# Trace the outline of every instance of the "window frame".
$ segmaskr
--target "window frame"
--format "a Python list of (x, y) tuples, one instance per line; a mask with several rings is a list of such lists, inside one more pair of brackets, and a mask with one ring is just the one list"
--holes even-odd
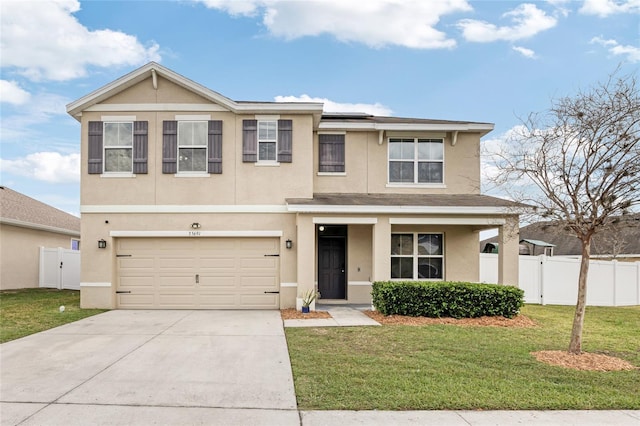
[[(176, 174), (181, 175), (199, 175), (208, 174), (208, 120), (177, 120), (176, 137)], [(180, 145), (180, 129), (182, 123), (204, 123), (204, 135), (203, 144), (199, 145)], [(180, 148), (187, 149), (204, 149), (204, 170), (180, 170)], [(193, 134), (195, 137), (195, 132)]]
[[(134, 124), (135, 120), (131, 121), (127, 120), (103, 120), (102, 139), (102, 154), (103, 158), (102, 165), (102, 174), (111, 175), (115, 176), (120, 175), (133, 175), (133, 170), (134, 154), (133, 150), (134, 146)], [(107, 171), (107, 150), (128, 149), (131, 153), (130, 169), (127, 171)], [(115, 125), (125, 124), (131, 124), (131, 143), (129, 146), (123, 145), (107, 145), (107, 125)], [(120, 138), (120, 133), (118, 133), (118, 141)]]
[[(278, 119), (258, 119), (256, 126), (256, 142), (257, 154), (256, 152), (257, 159), (256, 163), (269, 164), (278, 164)], [(260, 127), (261, 123), (274, 123), (275, 127), (274, 132), (274, 139), (260, 139)], [(273, 143), (275, 148), (274, 149), (274, 159), (262, 159), (260, 147), (262, 143)]]
[[(393, 186), (400, 187), (404, 186), (409, 187), (436, 187), (440, 188), (445, 186), (445, 137), (412, 137), (394, 136), (387, 138), (387, 186)], [(440, 163), (442, 168), (442, 178), (440, 182), (419, 182), (419, 167), (420, 163)], [(391, 181), (391, 164), (393, 162), (413, 163), (413, 182)], [(410, 140), (413, 140), (413, 159), (391, 159), (391, 146), (392, 140)], [(434, 160), (435, 159), (423, 160), (419, 159), (419, 145), (420, 141), (428, 141), (433, 142), (438, 141), (442, 147), (442, 159)]]
[[(405, 280), (422, 281), (445, 281), (445, 255), (446, 251), (445, 244), (445, 234), (442, 232), (417, 232), (392, 232), (391, 234), (393, 239), (393, 235), (412, 235), (412, 255), (392, 254), (392, 250), (390, 250), (390, 264), (394, 258), (408, 258), (412, 259), (412, 278), (393, 278), (390, 270), (390, 280), (401, 281)], [(441, 254), (437, 255), (421, 255), (418, 250), (419, 236), (422, 235), (439, 235), (442, 242), (442, 247)], [(434, 259), (434, 258), (442, 260), (441, 274), (441, 278), (419, 278), (418, 274), (419, 270), (419, 259)]]
[[(76, 251), (80, 251), (81, 249), (81, 240), (78, 238), (71, 238), (70, 241), (70, 249)], [(76, 248), (73, 247), (75, 246)]]

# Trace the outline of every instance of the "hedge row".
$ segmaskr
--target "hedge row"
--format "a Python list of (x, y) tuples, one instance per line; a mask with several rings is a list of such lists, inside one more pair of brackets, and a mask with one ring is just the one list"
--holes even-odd
[(399, 281), (386, 281), (382, 282), (374, 282), (372, 288), (372, 296), (373, 304), (378, 311), (385, 315), (393, 314), (411, 316), (467, 318), (485, 316), (500, 316), (511, 318), (517, 315), (524, 303), (523, 299), (524, 291), (516, 287), (491, 284), (484, 284), (464, 282)]

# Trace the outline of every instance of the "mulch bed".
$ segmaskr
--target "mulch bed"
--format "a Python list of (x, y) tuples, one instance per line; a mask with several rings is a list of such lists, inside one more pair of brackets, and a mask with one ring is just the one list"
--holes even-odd
[(579, 355), (571, 354), (565, 351), (539, 351), (531, 353), (538, 361), (557, 366), (579, 370), (590, 371), (614, 371), (633, 370), (638, 368), (626, 361), (615, 357), (601, 354), (587, 353), (583, 353)]
[(382, 324), (397, 325), (410, 325), (414, 326), (448, 324), (463, 326), (482, 326), (505, 327), (535, 327), (538, 325), (532, 320), (524, 315), (519, 315), (511, 319), (503, 317), (493, 317), (463, 318), (459, 319), (451, 318), (440, 318), (416, 317), (397, 315), (392, 315), (386, 316), (377, 311), (363, 311), (369, 317)]
[(282, 320), (293, 319), (322, 319), (331, 318), (331, 316), (328, 312), (324, 311), (312, 311), (304, 315), (302, 312), (295, 309), (283, 309), (280, 311)]

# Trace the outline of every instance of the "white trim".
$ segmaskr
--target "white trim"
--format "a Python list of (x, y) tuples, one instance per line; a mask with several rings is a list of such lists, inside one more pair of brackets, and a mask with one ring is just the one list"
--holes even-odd
[(320, 135), (346, 135), (347, 132), (343, 130), (344, 131), (335, 130), (337, 131), (317, 131), (317, 134)]
[(127, 172), (105, 172), (101, 174), (100, 175), (101, 178), (135, 178), (136, 174), (131, 173)]
[(167, 103), (157, 103), (147, 104), (141, 103), (143, 104), (97, 104), (84, 109), (84, 111), (101, 112), (133, 111), (136, 112), (141, 111), (148, 112), (183, 111), (208, 112), (226, 112), (230, 110), (217, 104), (183, 104), (179, 103), (175, 104)]
[(287, 205), (80, 205), (80, 213), (288, 213)]
[(4, 218), (0, 217), (0, 224), (2, 224), (24, 228), (30, 229), (50, 232), (75, 237), (80, 237), (80, 232), (51, 226), (32, 223), (22, 221), (8, 218)]
[(348, 286), (371, 286), (372, 284), (371, 282), (367, 281), (348, 281)]
[(280, 166), (280, 162), (271, 160), (260, 160), (256, 162), (255, 161), (254, 166), (259, 167), (278, 167)]
[(283, 288), (295, 288), (299, 285), (296, 283), (280, 283), (280, 287)]
[(407, 218), (403, 217), (401, 218), (391, 217), (389, 221), (391, 225), (504, 225), (507, 221), (502, 218), (476, 218), (472, 217), (468, 218), (434, 217), (420, 218)]
[(254, 118), (258, 121), (276, 121), (280, 119), (280, 115), (260, 115), (256, 114)]
[(487, 133), (494, 129), (494, 125), (490, 123), (435, 123), (431, 124), (423, 123), (386, 123), (364, 122), (360, 123), (356, 122), (346, 122), (340, 121), (322, 120), (319, 124), (318, 129), (323, 130), (371, 130), (404, 131), (439, 131), (443, 132), (454, 131), (461, 131)]
[(112, 237), (189, 237), (193, 238), (208, 237), (283, 237), (283, 231), (271, 230), (273, 231), (202, 231), (198, 230), (186, 231), (110, 231), (109, 236)]
[(446, 184), (440, 183), (413, 183), (415, 184), (407, 183), (387, 183), (386, 186), (388, 188), (414, 188), (437, 189), (445, 189), (447, 188)]
[(207, 121), (211, 120), (211, 116), (210, 114), (208, 115), (175, 115), (175, 120), (178, 121)]
[(111, 287), (111, 283), (109, 282), (81, 282), (80, 285), (81, 289), (83, 287), (101, 287), (105, 288), (107, 287)]
[(450, 206), (390, 206), (368, 205), (337, 205), (289, 204), (287, 207), (289, 212), (302, 213), (335, 213), (358, 214), (453, 214), (476, 215), (511, 214), (518, 214), (519, 211), (513, 208), (505, 207), (484, 207), (476, 206), (472, 207)]
[(204, 172), (181, 172), (174, 174), (174, 177), (179, 178), (208, 178), (212, 176), (208, 173)]
[(378, 219), (374, 217), (313, 217), (311, 221), (315, 224), (377, 224)]
[(101, 121), (106, 122), (131, 122), (136, 121), (136, 116), (134, 115), (130, 115), (132, 116), (101, 116)]
[(345, 172), (317, 172), (317, 176), (336, 176), (338, 177), (343, 176), (347, 176), (347, 173)]

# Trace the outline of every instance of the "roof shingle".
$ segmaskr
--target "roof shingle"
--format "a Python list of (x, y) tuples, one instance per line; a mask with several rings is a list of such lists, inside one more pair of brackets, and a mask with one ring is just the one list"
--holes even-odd
[(12, 190), (6, 187), (0, 186), (0, 218), (2, 219), (24, 223), (61, 229), (79, 233), (80, 231), (80, 218), (64, 212), (53, 207)]

